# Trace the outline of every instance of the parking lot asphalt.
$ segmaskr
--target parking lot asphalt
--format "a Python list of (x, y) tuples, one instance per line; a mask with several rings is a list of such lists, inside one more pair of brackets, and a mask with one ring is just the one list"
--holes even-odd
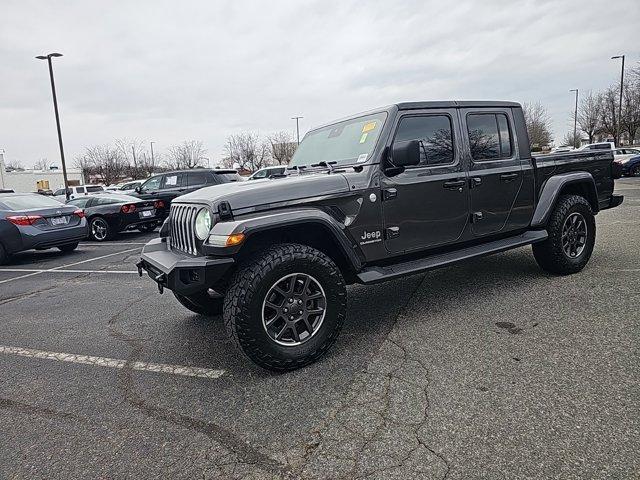
[(528, 247), (380, 285), (350, 287), (347, 323), (334, 348), (320, 362), (295, 372), (276, 374), (260, 370), (241, 357), (226, 338), (221, 319), (198, 316), (183, 308), (168, 291), (160, 296), (151, 280), (138, 277), (134, 266), (143, 243), (155, 235), (127, 233), (104, 245), (85, 241), (72, 255), (51, 251), (21, 253), (0, 270), (0, 478), (395, 478), (399, 479), (640, 478), (640, 346), (640, 294), (637, 285), (640, 280), (640, 178), (618, 180), (624, 203), (597, 216), (597, 239), (593, 257), (583, 272), (569, 277), (553, 277), (539, 270)]

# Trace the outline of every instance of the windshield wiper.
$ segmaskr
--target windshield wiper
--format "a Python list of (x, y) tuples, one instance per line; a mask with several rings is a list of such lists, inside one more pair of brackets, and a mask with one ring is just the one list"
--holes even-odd
[(325, 161), (320, 161), (319, 163), (309, 165), (312, 167), (321, 167), (328, 168), (330, 172), (330, 173), (334, 171), (334, 169), (333, 165), (337, 163), (337, 161), (331, 161), (327, 162)]

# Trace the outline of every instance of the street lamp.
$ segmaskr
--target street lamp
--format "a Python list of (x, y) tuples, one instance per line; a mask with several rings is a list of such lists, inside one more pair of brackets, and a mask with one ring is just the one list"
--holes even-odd
[(68, 182), (65, 159), (64, 154), (63, 143), (60, 124), (56, 92), (53, 72), (52, 63), (52, 58), (64, 56), (59, 53), (48, 53), (50, 54), (36, 56), (35, 58), (42, 60), (47, 60), (48, 64), (53, 100), (56, 123), (61, 159), (65, 192), (65, 196), (68, 201), (69, 195)]
[(621, 68), (620, 94), (619, 104), (618, 123), (617, 127), (618, 133), (618, 141), (620, 141), (621, 132), (622, 116), (623, 91), (624, 81), (624, 73), (625, 55), (618, 55), (616, 56), (612, 56), (611, 59), (622, 59)]
[(151, 141), (150, 144), (151, 149), (152, 165), (155, 165), (154, 156), (153, 144), (156, 142)]
[(575, 100), (574, 121), (574, 131), (573, 138), (574, 148), (578, 148), (579, 146), (580, 145), (576, 145), (577, 141), (576, 136), (577, 138), (577, 116), (578, 102), (578, 98), (579, 90), (577, 89), (571, 89), (570, 92), (575, 92)]
[(298, 146), (300, 144), (299, 125), (299, 119), (305, 118), (301, 116), (294, 116), (296, 117), (292, 117), (292, 119), (296, 120), (297, 141)]

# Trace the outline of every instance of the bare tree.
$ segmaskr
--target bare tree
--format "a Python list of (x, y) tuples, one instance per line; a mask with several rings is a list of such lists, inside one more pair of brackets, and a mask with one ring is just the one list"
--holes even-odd
[(16, 159), (13, 159), (6, 162), (5, 163), (5, 167), (6, 171), (19, 170), (24, 170), (24, 167), (21, 161)]
[(574, 133), (573, 130), (571, 131), (566, 133), (562, 141), (562, 146), (570, 146), (576, 148), (580, 146), (582, 139), (580, 132), (577, 132), (574, 137)]
[(279, 131), (268, 137), (268, 140), (271, 146), (271, 156), (274, 162), (277, 162), (278, 165), (287, 165), (291, 160), (297, 148), (297, 143), (294, 141), (289, 133), (285, 131)]
[(143, 154), (146, 154), (146, 142), (137, 138), (122, 138), (115, 140), (115, 146), (120, 152), (123, 157), (125, 157), (134, 170), (138, 168), (138, 164)]
[(189, 140), (169, 148), (166, 162), (171, 168), (182, 169), (191, 169), (204, 166), (206, 150), (201, 141)]
[(619, 145), (618, 116), (619, 88), (615, 86), (611, 86), (604, 91), (600, 93), (598, 97), (600, 106), (600, 126), (599, 131), (611, 137), (616, 145)]
[(108, 145), (98, 145), (86, 148), (84, 153), (76, 158), (76, 166), (82, 169), (85, 176), (94, 175), (98, 177), (103, 183), (107, 185), (115, 183), (125, 177), (130, 165), (127, 159), (118, 148), (112, 146)]
[(589, 91), (586, 96), (583, 96), (578, 110), (577, 123), (580, 129), (588, 138), (588, 143), (593, 143), (596, 135), (600, 127), (601, 107), (601, 103), (598, 96)]
[(546, 108), (538, 102), (534, 103), (527, 103), (523, 104), (523, 110), (531, 148), (537, 150), (549, 145), (553, 139), (551, 132), (551, 122)]
[(259, 134), (252, 132), (243, 132), (241, 133), (228, 136), (225, 145), (225, 157), (223, 160), (223, 166), (230, 168), (238, 168), (254, 171), (269, 165), (271, 160), (270, 150), (272, 145), (261, 140)]
[(47, 158), (41, 158), (41, 159), (35, 162), (33, 168), (36, 170), (48, 170), (50, 166), (49, 162), (48, 162)]
[(625, 86), (623, 97), (622, 127), (628, 136), (629, 144), (633, 144), (637, 134), (640, 129), (640, 81), (633, 81)]

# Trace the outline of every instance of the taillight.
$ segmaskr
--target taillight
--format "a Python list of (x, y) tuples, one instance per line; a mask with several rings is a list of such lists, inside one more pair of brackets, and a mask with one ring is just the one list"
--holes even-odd
[(124, 213), (131, 213), (135, 212), (136, 208), (135, 205), (131, 204), (126, 204), (121, 207), (121, 212)]
[(80, 209), (78, 209), (74, 211), (73, 214), (81, 218), (83, 218), (85, 217), (85, 213), (84, 210)]
[(6, 219), (13, 224), (17, 225), (24, 226), (32, 225), (36, 221), (43, 218), (39, 215), (18, 215), (16, 216), (7, 216)]
[(161, 200), (156, 200), (154, 203), (155, 210), (156, 209), (163, 209), (165, 205), (163, 201)]

